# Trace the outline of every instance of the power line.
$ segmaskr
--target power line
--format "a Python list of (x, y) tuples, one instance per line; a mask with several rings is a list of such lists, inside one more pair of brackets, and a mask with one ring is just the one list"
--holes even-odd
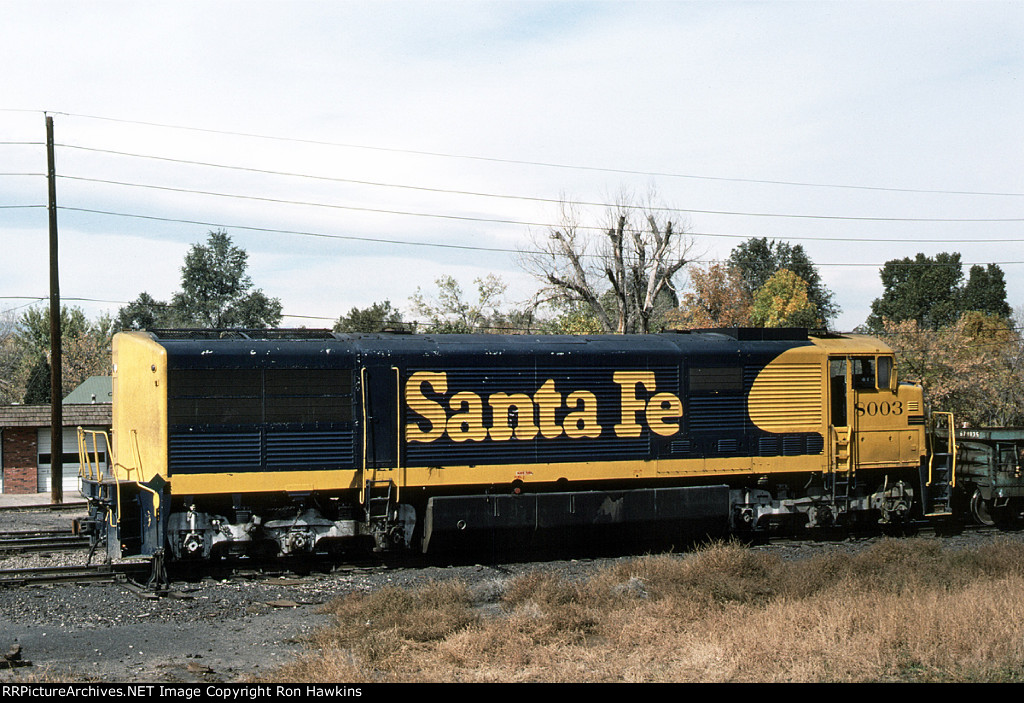
[(514, 159), (432, 151), (397, 148), (279, 136), (148, 122), (75, 113), (53, 112), (65, 116), (119, 123), (220, 135), (323, 146), (442, 158), (458, 159), (559, 169), (612, 173), (653, 177), (806, 187), (928, 194), (997, 196), (1002, 197), (1024, 197), (1024, 193), (936, 189), (903, 188), (763, 179), (724, 177), (656, 171), (651, 171)]
[[(326, 238), (377, 243), (509, 253), (526, 253), (545, 254), (539, 251), (525, 252), (520, 249), (460, 245), (347, 235), (342, 235), (221, 223), (184, 219), (64, 206), (58, 206), (58, 209), (104, 215), (213, 227)], [(1023, 242), (1024, 238), (986, 239), (973, 238), (968, 240), (941, 239), (871, 238), (843, 237), (782, 237), (787, 241), (809, 241), (875, 243), (929, 243), (952, 244), (991, 243), (1012, 243)], [(558, 225), (540, 223), (530, 223), (493, 219), (423, 214), (423, 215), (482, 222), (554, 228)], [(701, 232), (686, 232), (686, 236), (739, 239), (752, 239), (751, 235)], [(400, 215), (420, 216), (416, 213), (379, 210), (355, 207), (324, 205), (331, 207)], [(580, 229), (604, 231), (608, 228), (593, 226), (579, 226)], [(289, 204), (302, 204), (294, 201), (283, 201)]]
[(525, 226), (549, 227), (553, 225), (542, 223), (534, 223), (508, 219), (475, 217), (436, 213), (415, 212), (333, 204), (256, 196), (223, 193), (165, 186), (148, 185), (117, 181), (62, 175), (62, 179), (83, 181), (130, 187), (152, 189), (172, 192), (238, 199), (270, 203), (316, 207), (383, 214), (421, 217)]
[[(523, 201), (559, 205), (567, 202), (582, 206), (658, 212), (670, 212), (768, 218), (836, 220), (841, 221), (966, 223), (1023, 222), (1024, 218), (958, 218), (822, 215), (799, 213), (780, 213), (698, 209), (624, 204), (562, 199), (453, 189), (326, 176), (231, 165), (95, 148), (59, 143), (60, 147), (121, 156), (250, 173), (307, 179), (328, 182), (454, 195)], [(165, 189), (163, 186), (61, 175), (62, 178), (144, 188)], [(243, 198), (248, 196), (182, 189), (182, 192)]]
[[(537, 326), (495, 325), (479, 324), (472, 326), (473, 330), (503, 331), (515, 333), (541, 331), (546, 328), (542, 325)], [(416, 329), (434, 329), (447, 326), (451, 322), (429, 322), (421, 320), (403, 320), (400, 324), (411, 325)], [(124, 301), (77, 297), (64, 297), (67, 301), (109, 303), (124, 305), (137, 304), (136, 301)], [(308, 319), (312, 320), (337, 321), (338, 317), (319, 316), (295, 314), (282, 314), (281, 318)], [(965, 346), (972, 348), (997, 348), (1005, 345), (1005, 342), (990, 341), (988, 342), (976, 342)], [(0, 296), (0, 299), (21, 299), (33, 301), (27, 305), (45, 301), (47, 296)], [(142, 306), (151, 308), (156, 307), (167, 309), (174, 309), (182, 306), (172, 303), (155, 301)], [(922, 353), (933, 351), (932, 348), (913, 349), (909, 348), (899, 349), (892, 347), (895, 354)], [(994, 331), (1003, 332), (1020, 333), (1023, 328), (1013, 325), (1008, 326)], [(891, 335), (881, 333), (872, 336), (879, 336), (891, 346)], [(918, 328), (918, 332), (936, 331), (926, 328)], [(10, 312), (24, 306), (18, 306), (4, 312)]]
[(273, 228), (226, 224), (203, 221), (116, 212), (64, 206), (57, 206), (62, 210), (166, 222), (224, 229), (233, 229), (275, 234), (282, 234), (364, 242), (463, 250), (505, 253), (519, 253), (518, 249), (449, 244), (430, 242), (420, 242), (382, 238), (365, 237)]

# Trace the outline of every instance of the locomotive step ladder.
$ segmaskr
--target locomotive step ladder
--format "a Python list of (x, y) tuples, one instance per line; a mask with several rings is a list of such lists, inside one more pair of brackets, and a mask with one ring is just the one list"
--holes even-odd
[(922, 510), (925, 517), (951, 516), (953, 491), (955, 487), (955, 476), (957, 448), (955, 434), (955, 425), (953, 414), (949, 412), (933, 412), (928, 432), (929, 454), (926, 473), (923, 467), (921, 484), (923, 489)]
[(393, 503), (396, 499), (397, 488), (391, 478), (381, 479), (377, 478), (374, 471), (374, 477), (366, 480), (364, 488), (364, 500), (366, 520), (368, 524), (379, 521), (386, 521), (389, 517)]
[(848, 427), (833, 427), (832, 432), (833, 458), (829, 477), (831, 498), (838, 515), (848, 512), (851, 494), (851, 489), (855, 481), (855, 469), (851, 444), (852, 429)]

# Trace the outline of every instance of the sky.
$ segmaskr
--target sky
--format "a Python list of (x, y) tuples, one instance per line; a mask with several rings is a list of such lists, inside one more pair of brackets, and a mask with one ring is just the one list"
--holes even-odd
[(848, 332), (864, 322), (882, 289), (878, 270), (890, 259), (957, 251), (967, 264), (998, 263), (1006, 274), (1009, 304), (1024, 306), (1024, 2), (259, 2), (62, 2), (7, 0), (0, 5), (0, 308), (17, 314), (49, 296), (45, 113), (54, 119), (61, 299), (93, 316), (116, 311), (144, 291), (163, 301), (179, 288), (183, 256), (212, 229), (224, 229), (248, 254), (252, 283), (284, 305), (283, 326), (329, 327), (342, 313), (386, 299), (406, 311), (417, 288), (430, 295), (439, 276), (452, 274), (470, 295), (474, 279), (494, 273), (507, 282), (509, 303), (524, 302), (538, 288), (515, 256), (560, 221), (559, 200), (581, 202), (584, 221), (603, 226), (607, 208), (625, 195), (675, 209), (692, 237), (691, 257), (701, 264), (724, 259), (744, 240), (761, 236), (804, 246), (842, 310), (834, 328)]

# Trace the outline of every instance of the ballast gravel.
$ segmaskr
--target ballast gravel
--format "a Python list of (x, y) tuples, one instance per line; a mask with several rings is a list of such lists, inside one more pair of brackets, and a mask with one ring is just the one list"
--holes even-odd
[[(65, 681), (207, 683), (236, 682), (266, 673), (303, 652), (303, 638), (328, 623), (328, 616), (320, 612), (320, 606), (341, 595), (391, 586), (410, 588), (430, 581), (457, 578), (474, 585), (482, 606), (500, 597), (501, 584), (514, 575), (538, 568), (551, 568), (571, 577), (586, 575), (610, 560), (575, 560), (537, 564), (468, 565), (389, 568), (382, 566), (336, 567), (334, 571), (296, 575), (234, 574), (226, 578), (203, 577), (172, 581), (170, 595), (150, 599), (121, 583), (0, 586), (0, 654), (19, 644), (22, 658), (33, 665), (0, 670), (0, 682), (45, 676)], [(0, 530), (67, 527), (85, 512), (0, 512)], [(0, 556), (0, 570), (36, 566), (82, 565), (86, 558), (85, 551)]]
[[(339, 595), (376, 590), (388, 585), (409, 588), (432, 581), (457, 578), (468, 584), (484, 608), (499, 600), (503, 584), (516, 575), (538, 569), (552, 570), (568, 578), (581, 578), (616, 561), (615, 557), (526, 563), (470, 564), (391, 568), (345, 567), (297, 576), (236, 573), (222, 579), (208, 575), (173, 580), (170, 595), (157, 598), (143, 597), (123, 584), (64, 584), (26, 587), (0, 586), (0, 654), (20, 644), (21, 658), (33, 665), (0, 670), (0, 682), (39, 680), (145, 683), (222, 683), (244, 681), (267, 673), (302, 653), (304, 639), (329, 621), (319, 607)], [(73, 518), (84, 516), (84, 512), (0, 511), (0, 531), (49, 527), (70, 527)], [(85, 564), (85, 551), (0, 556), (0, 569)], [(784, 558), (801, 558), (828, 549), (861, 549), (867, 542), (852, 540), (839, 543), (796, 542), (773, 545)], [(949, 539), (950, 547), (969, 547), (973, 541), (993, 538), (966, 533)], [(1024, 539), (1024, 533), (1009, 533), (1009, 539)]]

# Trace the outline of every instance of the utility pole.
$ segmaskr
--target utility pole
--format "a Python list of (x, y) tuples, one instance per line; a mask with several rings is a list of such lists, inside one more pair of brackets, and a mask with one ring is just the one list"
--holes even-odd
[(53, 125), (52, 116), (46, 115), (48, 179), (49, 245), (50, 298), (49, 309), (50, 320), (51, 374), (51, 473), (51, 504), (59, 504), (63, 502), (62, 488), (63, 478), (62, 360), (61, 351), (61, 314), (58, 267), (58, 240)]

